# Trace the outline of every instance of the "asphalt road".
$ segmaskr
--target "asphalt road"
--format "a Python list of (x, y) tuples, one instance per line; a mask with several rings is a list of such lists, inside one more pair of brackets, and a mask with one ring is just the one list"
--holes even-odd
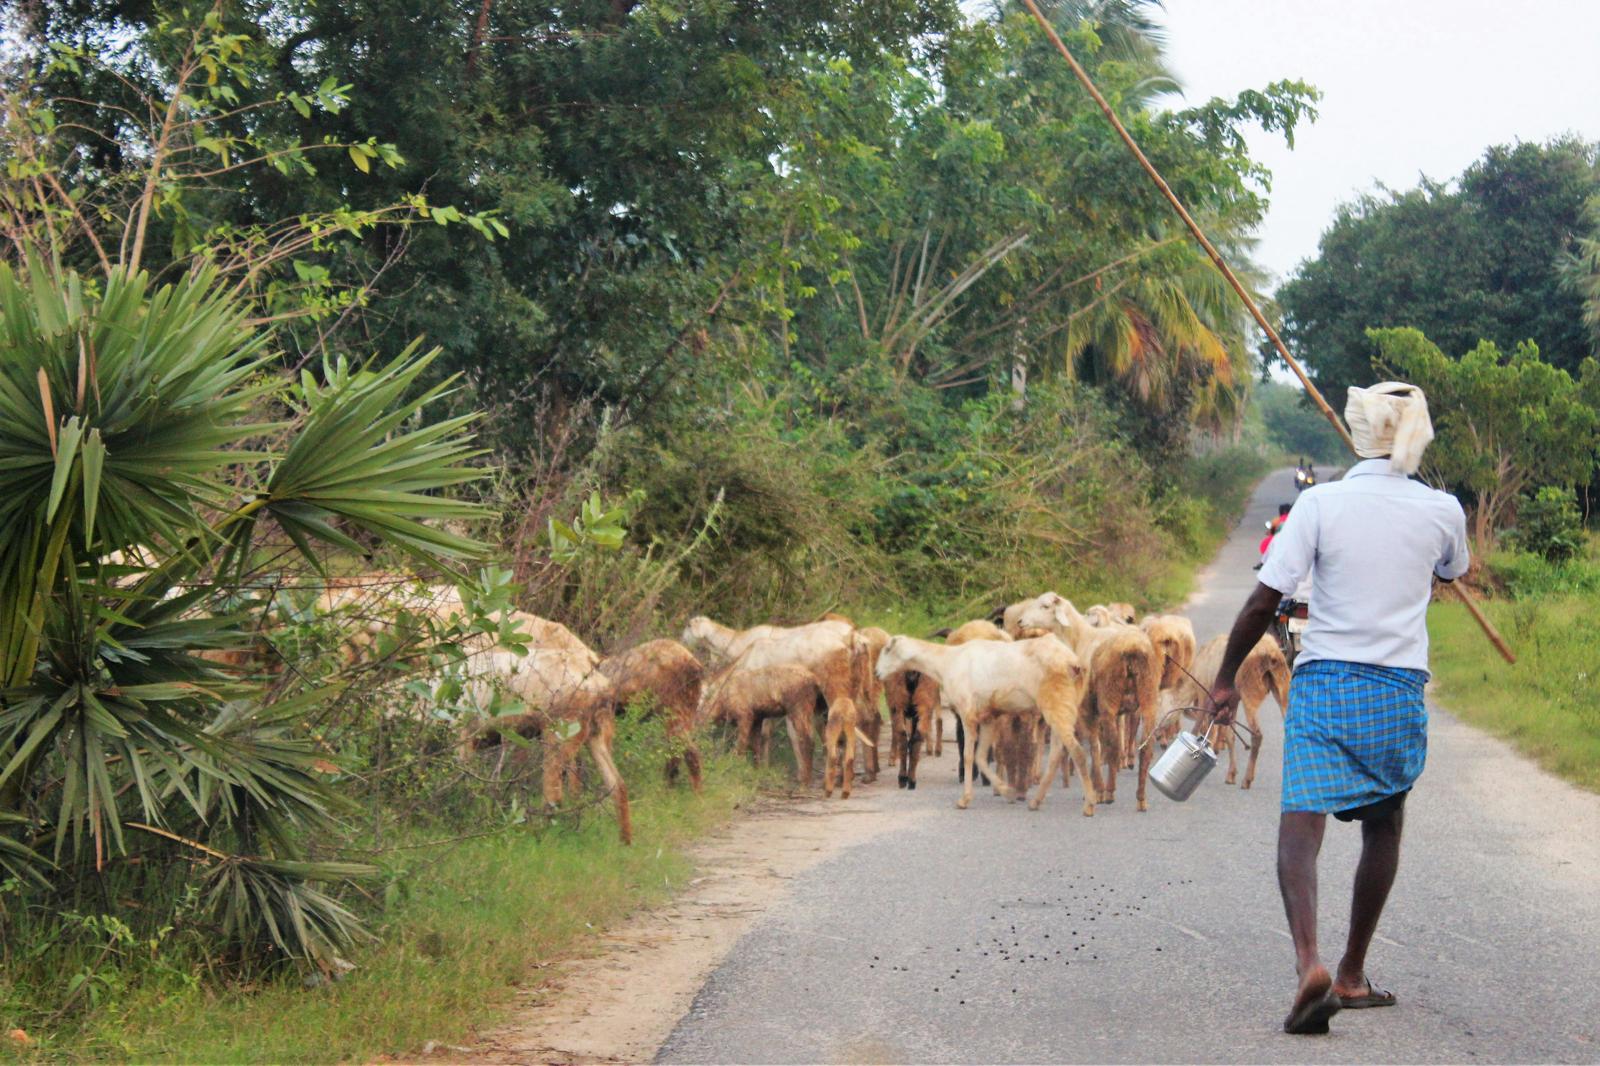
[[(1150, 812), (1135, 813), (1130, 775), (1115, 805), (1081, 816), (1077, 779), (1066, 794), (1057, 785), (1039, 813), (979, 791), (971, 810), (957, 811), (953, 752), (924, 762), (917, 792), (894, 790), (892, 774), (847, 802), (938, 811), (886, 837), (844, 851), (804, 873), (717, 968), (658, 1056), (664, 1062), (1600, 1062), (1600, 797), (1568, 787), (1435, 707), (1428, 768), (1411, 798), (1402, 869), (1368, 964), (1375, 979), (1398, 994), (1399, 1007), (1339, 1014), (1328, 1037), (1288, 1037), (1279, 1029), (1293, 989), (1293, 966), (1273, 873), (1282, 721), (1270, 706), (1263, 711), (1267, 740), (1255, 789), (1241, 793), (1215, 772), (1186, 804), (1174, 804), (1152, 790)], [(1255, 542), (1276, 505), (1294, 495), (1289, 470), (1269, 476), (1189, 607), (1202, 641), (1224, 629), (1254, 582)], [(1323, 952), (1331, 967), (1342, 945), (1359, 829), (1331, 822), (1321, 864)]]

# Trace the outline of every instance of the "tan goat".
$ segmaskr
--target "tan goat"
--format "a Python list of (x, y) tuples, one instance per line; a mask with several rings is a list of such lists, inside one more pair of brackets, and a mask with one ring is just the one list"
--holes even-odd
[[(925, 743), (919, 755), (942, 755), (943, 712), (944, 706), (937, 681), (911, 670), (901, 670), (890, 676), (885, 683), (885, 697), (890, 711), (893, 756), (898, 760), (900, 787), (915, 789), (919, 754), (907, 748), (920, 739)], [(1012, 638), (988, 620), (973, 620), (948, 633), (946, 646), (957, 646), (976, 640), (993, 640), (1009, 642)]]
[(793, 627), (763, 625), (744, 630), (735, 630), (701, 616), (689, 620), (681, 639), (690, 650), (703, 653), (721, 662), (746, 668), (756, 668), (777, 663), (793, 663), (807, 667), (817, 676), (830, 702), (839, 698), (854, 698), (856, 690), (854, 627), (847, 622), (825, 621)]
[(855, 702), (861, 678), (860, 664), (864, 649), (852, 625), (844, 621), (823, 621), (795, 627), (759, 626), (743, 631), (730, 629), (702, 616), (691, 619), (684, 631), (683, 642), (691, 649), (700, 650), (746, 670), (781, 664), (805, 666), (817, 679), (828, 702), (828, 723), (850, 722), (848, 746), (853, 764), (858, 715)]
[(486, 709), (499, 689), (522, 701), (524, 712), (483, 719), (471, 724), (464, 738), (463, 754), (500, 743), (505, 731), (540, 739), (543, 750), (542, 770), (543, 796), (547, 809), (554, 809), (562, 803), (564, 771), (575, 762), (578, 751), (586, 744), (614, 801), (622, 843), (632, 842), (631, 817), (627, 789), (613, 758), (616, 700), (611, 681), (567, 649), (530, 647), (520, 656), (508, 648), (496, 647), (469, 657), (472, 670), (466, 688), (467, 697)]
[[(939, 682), (942, 696), (964, 723), (965, 784), (957, 806), (963, 810), (970, 805), (976, 770), (979, 727), (1001, 712), (1043, 716), (1063, 742), (1052, 754), (1051, 771), (1065, 748), (1079, 768), (1085, 792), (1084, 815), (1092, 816), (1097, 797), (1085, 765), (1083, 751), (1076, 738), (1079, 708), (1085, 687), (1085, 670), (1069, 647), (1052, 637), (1012, 642), (978, 641), (955, 646), (941, 645), (896, 635), (879, 658), (878, 675), (885, 678), (900, 670), (912, 669)], [(1049, 784), (1048, 776), (1029, 806), (1036, 810), (1042, 802)]]
[[(1269, 634), (1263, 637), (1246, 657), (1236, 675), (1236, 687), (1240, 694), (1240, 706), (1250, 733), (1250, 750), (1241, 789), (1251, 789), (1264, 739), (1260, 726), (1259, 709), (1269, 695), (1276, 699), (1285, 718), (1289, 707), (1290, 669), (1276, 640)], [(1220, 635), (1199, 650), (1192, 671), (1195, 680), (1185, 677), (1177, 686), (1163, 693), (1163, 711), (1169, 713), (1186, 708), (1205, 708), (1209, 706), (1209, 690), (1215, 684), (1227, 643), (1227, 635)], [(1233, 730), (1214, 726), (1209, 732), (1209, 738), (1219, 750), (1226, 748), (1230, 767), (1224, 783), (1235, 784), (1237, 777)]]
[(883, 722), (880, 708), (884, 702), (885, 684), (876, 675), (877, 658), (890, 639), (890, 634), (878, 627), (863, 627), (856, 630), (857, 648), (856, 662), (858, 671), (857, 692), (855, 700), (865, 768), (865, 782), (875, 781), (880, 771), (880, 746)]
[[(1151, 639), (1138, 628), (1114, 623), (1105, 627), (1093, 627), (1065, 598), (1048, 592), (1031, 601), (1015, 616), (1019, 628), (1050, 631), (1073, 648), (1089, 668), (1079, 725), (1094, 749), (1095, 787), (1106, 803), (1114, 802), (1117, 772), (1121, 769), (1124, 735), (1146, 738), (1138, 746), (1136, 810), (1146, 812), (1150, 747), (1159, 710), (1160, 668)], [(1136, 719), (1131, 730), (1123, 725), (1124, 716)]]
[(1107, 623), (1117, 623), (1123, 626), (1130, 626), (1139, 620), (1139, 612), (1133, 610), (1133, 603), (1095, 603), (1097, 604), (1082, 613), (1086, 617), (1099, 613), (1105, 620), (1095, 623), (1097, 627)]
[[(1162, 667), (1160, 687), (1163, 692), (1173, 689), (1187, 676), (1186, 671), (1192, 672), (1197, 648), (1196, 636), (1191, 621), (1184, 616), (1165, 614), (1151, 614), (1142, 619), (1140, 626), (1154, 645)], [(1169, 745), (1181, 726), (1176, 716), (1166, 716), (1163, 709), (1163, 716), (1158, 723), (1157, 735), (1161, 743)]]

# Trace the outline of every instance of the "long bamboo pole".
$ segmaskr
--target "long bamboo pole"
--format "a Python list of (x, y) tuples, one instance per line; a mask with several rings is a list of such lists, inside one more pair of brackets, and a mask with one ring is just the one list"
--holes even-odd
[[(1139, 164), (1164, 196), (1229, 284), (1318, 408), (1334, 427), (1353, 454), (1357, 450), (1348, 430), (1286, 346), (1250, 294), (1186, 208), (1138, 145), (1082, 66), (1070, 52), (1034, 0), (1022, 1)], [(1453, 589), (1496, 649), (1510, 663), (1516, 663), (1515, 655), (1501, 634), (1485, 616), (1464, 587), (1452, 583)]]

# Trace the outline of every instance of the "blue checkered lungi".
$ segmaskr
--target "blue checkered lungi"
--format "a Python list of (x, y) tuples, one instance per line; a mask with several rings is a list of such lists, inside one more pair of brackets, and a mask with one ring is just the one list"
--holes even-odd
[(1293, 674), (1286, 725), (1281, 810), (1332, 814), (1376, 802), (1409, 789), (1424, 769), (1427, 741), (1427, 714), (1423, 689), (1428, 675), (1423, 671), (1330, 660), (1315, 660), (1298, 665)]

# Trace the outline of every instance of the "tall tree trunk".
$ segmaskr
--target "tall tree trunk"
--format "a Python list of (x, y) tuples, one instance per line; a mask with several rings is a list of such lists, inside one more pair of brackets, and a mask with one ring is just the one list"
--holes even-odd
[(466, 74), (470, 80), (476, 69), (479, 52), (486, 36), (489, 23), (493, 0), (482, 0), (477, 19), (471, 38), (466, 59)]
[(1020, 413), (1025, 410), (1028, 373), (1028, 352), (1023, 340), (1027, 319), (1025, 315), (1019, 317), (1013, 331), (1012, 342), (1011, 388), (1013, 392), (1012, 407), (1013, 411)]

